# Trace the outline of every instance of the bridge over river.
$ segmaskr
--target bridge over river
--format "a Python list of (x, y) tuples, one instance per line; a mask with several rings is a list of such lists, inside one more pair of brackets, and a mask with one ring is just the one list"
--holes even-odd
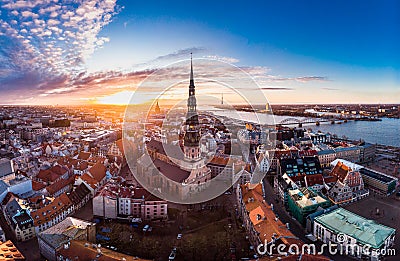
[(304, 126), (302, 125), (305, 124), (314, 124), (318, 125), (323, 122), (330, 122), (333, 124), (337, 122), (347, 122), (347, 119), (338, 119), (318, 118), (302, 118), (304, 119), (298, 118), (291, 117), (284, 119), (279, 122), (276, 123), (276, 125), (282, 125), (280, 126), (289, 125), (297, 125), (300, 127)]

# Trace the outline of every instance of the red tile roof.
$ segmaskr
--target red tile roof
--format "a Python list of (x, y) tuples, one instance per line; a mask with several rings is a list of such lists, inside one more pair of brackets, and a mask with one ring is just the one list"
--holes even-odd
[(90, 194), (90, 191), (85, 184), (81, 183), (80, 185), (76, 187), (74, 191), (73, 191), (68, 195), (73, 204), (76, 205), (80, 204), (85, 197)]
[(68, 197), (65, 193), (64, 193), (57, 197), (49, 204), (35, 211), (31, 212), (31, 217), (32, 217), (34, 221), (34, 225), (37, 226), (45, 223), (53, 219), (63, 211), (65, 211), (72, 203)]
[(80, 177), (84, 182), (92, 188), (95, 189), (98, 187), (98, 182), (92, 177), (87, 173), (86, 173)]
[(45, 182), (49, 182), (51, 183), (55, 181), (61, 176), (54, 172), (53, 172), (49, 169), (45, 170), (40, 170), (37, 176), (35, 177), (39, 180)]
[(51, 168), (49, 169), (53, 172), (60, 176), (63, 175), (68, 172), (68, 169), (65, 167), (58, 165), (56, 165)]
[(331, 172), (331, 176), (333, 176), (340, 180), (342, 182), (343, 182), (347, 175), (350, 170), (351, 172), (351, 168), (350, 168), (344, 164), (340, 161), (338, 161), (336, 165)]
[(75, 168), (76, 170), (80, 170), (83, 171), (87, 169), (89, 165), (88, 164), (86, 161), (81, 161), (83, 162), (78, 162), (80, 163), (76, 165)]
[(107, 169), (101, 162), (97, 162), (96, 164), (91, 167), (88, 171), (93, 178), (99, 183), (104, 179), (106, 175), (106, 171)]
[(337, 177), (333, 176), (329, 176), (324, 178), (325, 183), (328, 183), (326, 184), (331, 183), (332, 183), (337, 181)]
[(67, 186), (72, 186), (75, 180), (74, 176), (72, 176), (67, 179), (61, 179), (46, 187), (47, 193), (48, 191), (49, 195), (53, 195), (55, 194), (62, 189)]
[(220, 157), (214, 156), (208, 164), (218, 165), (222, 166), (226, 166), (228, 164), (229, 160), (229, 158), (227, 157)]
[(115, 142), (120, 152), (124, 155), (124, 150), (123, 143), (122, 139), (120, 139)]
[(306, 182), (308, 187), (313, 186), (319, 184), (319, 185), (323, 185), (324, 179), (322, 175), (323, 174), (316, 174), (312, 175), (307, 175), (305, 176)]
[(291, 231), (287, 229), (280, 219), (276, 219), (275, 220), (276, 216), (271, 207), (265, 201), (262, 194), (262, 184), (255, 185), (251, 185), (248, 183), (241, 186), (242, 196), (242, 200), (248, 213), (249, 217), (254, 229), (258, 232), (259, 238), (261, 242), (265, 242), (265, 240), (270, 240), (272, 236), (280, 239), (285, 245), (292, 244), (296, 244), (301, 248), (303, 242), (293, 235)]
[(89, 157), (92, 155), (90, 154), (92, 153), (88, 152), (81, 151), (78, 156), (78, 159), (86, 160), (90, 158)]
[(37, 191), (41, 190), (46, 187), (46, 185), (40, 182), (33, 180), (32, 181), (32, 190)]
[(8, 261), (9, 260), (19, 261), (20, 260), (26, 260), (24, 256), (21, 253), (16, 247), (11, 240), (9, 240), (5, 242), (1, 242), (0, 240), (0, 260)]

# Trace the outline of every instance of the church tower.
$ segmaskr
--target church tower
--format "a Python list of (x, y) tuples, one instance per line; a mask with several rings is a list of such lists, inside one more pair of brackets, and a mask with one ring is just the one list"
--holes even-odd
[(191, 59), (190, 81), (189, 88), (189, 95), (187, 103), (186, 128), (184, 139), (184, 152), (186, 160), (195, 161), (199, 160), (201, 157), (199, 141), (200, 141), (199, 124), (198, 116), (196, 106), (195, 88), (194, 81), (193, 73), (192, 56)]
[(161, 110), (158, 103), (158, 100), (157, 100), (155, 108), (155, 112), (156, 114), (160, 114), (161, 112)]

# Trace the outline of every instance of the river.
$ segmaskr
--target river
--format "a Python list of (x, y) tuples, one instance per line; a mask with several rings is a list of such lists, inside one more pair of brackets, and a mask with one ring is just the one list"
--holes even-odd
[[(347, 123), (337, 124), (330, 124), (330, 122), (323, 123), (319, 126), (312, 124), (304, 124), (302, 128), (310, 128), (315, 132), (319, 130), (325, 133), (329, 132), (329, 133), (338, 135), (338, 137), (346, 136), (350, 139), (355, 140), (363, 139), (367, 142), (400, 147), (400, 119), (382, 118), (382, 121), (348, 121)], [(250, 112), (221, 110), (215, 109), (212, 111), (218, 115), (225, 116), (236, 119), (252, 121), (253, 122), (257, 122), (255, 114)], [(292, 116), (274, 116), (276, 124), (277, 123)], [(258, 114), (260, 119), (265, 117), (267, 115)], [(300, 119), (302, 117), (294, 117)]]

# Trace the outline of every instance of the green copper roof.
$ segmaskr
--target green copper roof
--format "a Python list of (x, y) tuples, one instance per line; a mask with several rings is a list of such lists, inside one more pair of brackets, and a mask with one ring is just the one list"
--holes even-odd
[(317, 217), (315, 219), (318, 223), (322, 224), (336, 233), (342, 233), (354, 238), (358, 241), (364, 244), (367, 244), (374, 248), (379, 248), (383, 245), (384, 241), (396, 231), (395, 229), (376, 223), (375, 221), (364, 218), (342, 208), (339, 208), (331, 212)]

